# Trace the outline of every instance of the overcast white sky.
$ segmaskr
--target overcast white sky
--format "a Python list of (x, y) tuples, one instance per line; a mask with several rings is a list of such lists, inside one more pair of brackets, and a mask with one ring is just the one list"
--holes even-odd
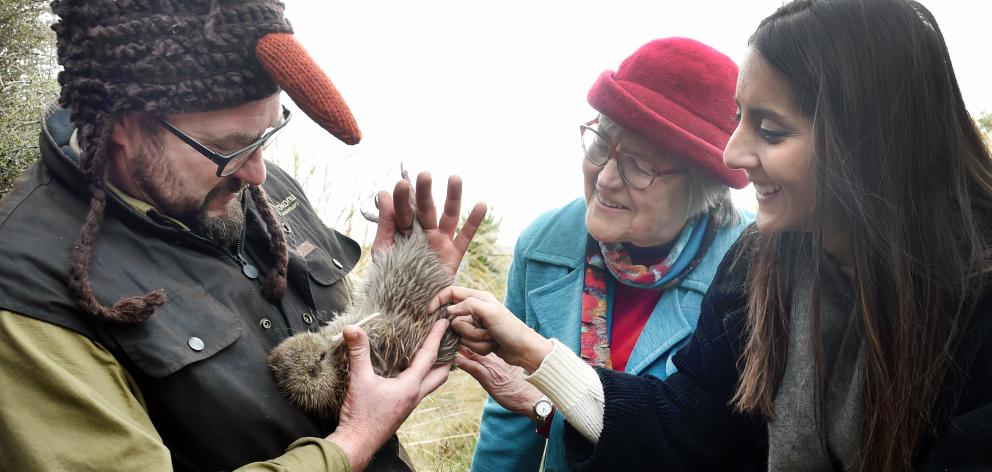
[[(499, 2), (435, 1), (368, 1), (334, 2), (307, 0), (284, 0), (297, 35), (343, 94), (364, 133), (363, 142), (352, 148), (339, 143), (300, 114), (277, 144), (278, 161), (286, 165), (291, 145), (303, 161), (297, 164), (312, 201), (324, 210), (325, 222), (341, 228), (344, 217), (358, 202), (370, 209), (372, 190), (393, 186), (401, 160), (410, 171), (429, 170), (435, 176), (436, 198), (444, 194), (440, 183), (451, 173), (463, 176), (467, 204), (483, 199), (502, 221), (500, 242), (510, 246), (523, 228), (540, 213), (578, 197), (582, 191), (578, 125), (595, 114), (585, 101), (586, 91), (603, 69), (615, 70), (624, 57), (649, 40), (669, 36), (687, 36), (709, 44), (739, 62), (745, 53), (747, 39), (759, 22), (781, 4), (781, 0), (730, 1), (534, 1), (508, 0)], [(971, 112), (992, 111), (992, 64), (987, 33), (992, 23), (992, 1), (932, 0), (924, 3), (934, 13), (945, 35), (963, 92)], [(753, 195), (749, 189), (734, 196), (741, 206), (754, 207)], [(349, 230), (360, 239), (366, 230), (359, 226)]]

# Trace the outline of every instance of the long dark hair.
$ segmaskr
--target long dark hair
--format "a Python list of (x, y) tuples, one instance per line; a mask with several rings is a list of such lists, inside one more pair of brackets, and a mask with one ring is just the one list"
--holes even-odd
[[(916, 2), (901, 0), (798, 0), (784, 6), (761, 23), (749, 43), (792, 87), (796, 109), (813, 122), (815, 199), (810, 232), (756, 236), (748, 321), (748, 339), (741, 361), (743, 374), (733, 402), (738, 409), (773, 419), (773, 400), (783, 375), (788, 349), (789, 304), (795, 284), (794, 266), (807, 262), (813, 269), (815, 287), (823, 252), (825, 211), (838, 215), (849, 226), (842, 231), (850, 250), (854, 304), (865, 345), (864, 410), (860, 460), (861, 469), (909, 470), (921, 441), (929, 426), (958, 341), (978, 302), (988, 266), (987, 239), (992, 202), (992, 158), (964, 104), (942, 34), (930, 12)], [(815, 346), (819, 397), (823, 392), (822, 346)], [(811, 303), (814, 340), (820, 340), (815, 303)]]

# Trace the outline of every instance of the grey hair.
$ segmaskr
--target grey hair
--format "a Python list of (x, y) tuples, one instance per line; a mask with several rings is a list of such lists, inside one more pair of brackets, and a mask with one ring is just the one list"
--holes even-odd
[(688, 173), (688, 179), (687, 214), (691, 217), (703, 213), (712, 213), (718, 225), (735, 225), (739, 223), (739, 215), (734, 206), (730, 197), (730, 187), (704, 174), (693, 165), (687, 165)]
[[(702, 213), (713, 213), (718, 225), (735, 225), (739, 223), (739, 215), (734, 206), (730, 197), (730, 188), (726, 185), (703, 173), (702, 170), (693, 165), (690, 160), (676, 156), (672, 157), (685, 164), (688, 171), (687, 217), (691, 218)], [(636, 136), (636, 134), (623, 127), (603, 114), (598, 115), (599, 126), (608, 133), (617, 130), (622, 130)]]

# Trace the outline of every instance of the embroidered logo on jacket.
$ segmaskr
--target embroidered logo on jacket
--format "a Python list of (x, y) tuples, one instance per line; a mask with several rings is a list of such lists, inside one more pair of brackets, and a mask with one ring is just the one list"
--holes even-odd
[(287, 197), (281, 201), (275, 204), (275, 208), (280, 216), (285, 216), (296, 209), (300, 203), (295, 195), (292, 194)]

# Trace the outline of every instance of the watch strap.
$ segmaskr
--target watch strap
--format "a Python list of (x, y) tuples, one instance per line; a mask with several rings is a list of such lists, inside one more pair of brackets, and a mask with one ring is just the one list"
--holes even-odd
[(556, 412), (556, 408), (552, 402), (551, 411), (537, 427), (535, 432), (545, 438), (548, 438), (549, 436), (553, 418)]

